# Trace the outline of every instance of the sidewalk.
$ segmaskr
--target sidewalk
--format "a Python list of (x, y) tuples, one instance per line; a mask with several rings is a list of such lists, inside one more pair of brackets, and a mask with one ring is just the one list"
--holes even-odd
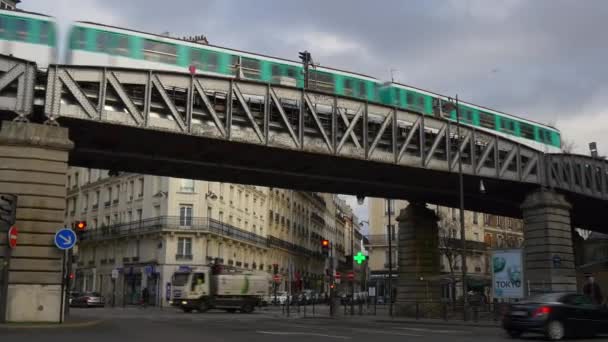
[(500, 319), (496, 321), (487, 317), (482, 318), (477, 321), (473, 321), (471, 316), (467, 321), (463, 321), (462, 317), (447, 319), (422, 318), (418, 319), (410, 317), (392, 317), (388, 314), (388, 310), (384, 308), (378, 308), (374, 316), (373, 311), (363, 310), (361, 315), (359, 315), (358, 307), (354, 307), (354, 315), (350, 315), (350, 307), (347, 307), (347, 312), (345, 315), (343, 306), (338, 307), (333, 317), (329, 316), (329, 306), (324, 305), (315, 307), (315, 313), (313, 316), (311, 307), (308, 306), (305, 314), (304, 307), (300, 307), (300, 312), (298, 313), (297, 307), (291, 307), (289, 315), (279, 307), (273, 307), (262, 311), (273, 315), (274, 317), (287, 319), (328, 320), (333, 320), (359, 322), (374, 322), (383, 323), (406, 324), (436, 325), (451, 326), (485, 327), (492, 328), (500, 327), (501, 323)]
[(69, 329), (90, 327), (95, 326), (103, 322), (103, 320), (97, 319), (92, 319), (80, 317), (70, 317), (62, 323), (44, 322), (26, 322), (8, 323), (4, 323), (0, 324), (0, 330), (17, 329)]

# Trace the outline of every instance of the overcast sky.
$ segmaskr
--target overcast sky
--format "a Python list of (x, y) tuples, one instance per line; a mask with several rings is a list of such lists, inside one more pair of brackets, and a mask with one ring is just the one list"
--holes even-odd
[[(307, 48), (321, 64), (359, 72), (389, 81), (392, 68), (397, 81), (448, 95), (458, 94), (462, 99), (558, 127), (565, 138), (575, 142), (575, 151), (588, 154), (588, 142), (597, 140), (600, 153), (608, 154), (608, 69), (605, 65), (608, 55), (606, 32), (608, 13), (608, 1), (598, 0), (573, 1), (557, 0), (417, 0), (325, 0), (289, 1), (267, 0), (179, 0), (171, 1), (149, 0), (23, 0), (21, 8), (58, 17), (64, 30), (72, 20), (88, 20), (156, 33), (169, 32), (175, 36), (205, 34), (213, 44), (297, 60), (298, 52)], [(363, 219), (368, 215), (362, 207), (356, 213)]]

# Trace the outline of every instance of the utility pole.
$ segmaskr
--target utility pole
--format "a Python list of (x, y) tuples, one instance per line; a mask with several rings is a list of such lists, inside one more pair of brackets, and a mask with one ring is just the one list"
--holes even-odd
[[(459, 191), (460, 221), (462, 250), (461, 257), (463, 304), (463, 312), (465, 322), (467, 318), (466, 313), (468, 300), (467, 295), (467, 282), (466, 278), (467, 272), (466, 249), (466, 234), (465, 229), (464, 206), (464, 186), (463, 182), (462, 159), (462, 154), (459, 145), (458, 147), (459, 182)], [(461, 144), (461, 134), (460, 129), (461, 127), (458, 94), (455, 98), (456, 106), (457, 128), (458, 143)]]
[(392, 242), (391, 209), (391, 200), (387, 198), (388, 219), (388, 223), (387, 227), (388, 231), (388, 247), (389, 251), (388, 270), (388, 280), (389, 302), (389, 313), (391, 317), (393, 314), (393, 303), (392, 280)]
[(351, 316), (354, 315), (354, 304), (355, 282), (355, 276), (354, 278), (355, 272), (354, 251), (354, 214), (351, 213), (351, 250), (350, 257), (351, 265), (352, 265), (351, 269), (353, 276), (353, 278), (351, 282), (351, 292), (352, 296), (351, 303)]
[(4, 255), (0, 264), (0, 323), (5, 323), (8, 304), (8, 282), (11, 256), (12, 254), (12, 248), (10, 244), (10, 236), (8, 236), (10, 227), (14, 225), (16, 220), (17, 196), (10, 194), (0, 194), (0, 234), (4, 234), (7, 238), (7, 242), (4, 247), (5, 251)]
[(308, 89), (309, 87), (309, 66), (312, 62), (312, 58), (310, 53), (306, 50), (302, 52), (299, 52), (299, 57), (302, 61), (304, 72), (304, 89)]

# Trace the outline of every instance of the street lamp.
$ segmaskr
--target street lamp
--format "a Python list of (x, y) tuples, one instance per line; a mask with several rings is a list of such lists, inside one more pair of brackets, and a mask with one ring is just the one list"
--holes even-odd
[[(458, 148), (458, 166), (459, 188), (459, 204), (462, 251), (461, 249), (462, 284), (463, 300), (464, 308), (463, 313), (466, 321), (466, 307), (468, 300), (467, 295), (466, 272), (467, 274), (466, 249), (466, 236), (465, 231), (464, 208), (464, 184), (462, 166), (462, 152), (459, 145)], [(448, 111), (455, 109), (456, 113), (457, 133), (457, 137), (460, 146), (461, 138), (461, 127), (458, 95), (454, 98), (456, 99), (448, 98)], [(483, 181), (480, 184), (480, 191), (485, 191), (485, 187), (483, 185)]]
[(392, 279), (392, 236), (391, 213), (391, 200), (387, 198), (388, 219), (388, 223), (387, 227), (388, 231), (388, 250), (389, 254), (388, 267), (388, 281), (389, 303), (389, 313), (392, 318), (393, 311), (393, 302)]

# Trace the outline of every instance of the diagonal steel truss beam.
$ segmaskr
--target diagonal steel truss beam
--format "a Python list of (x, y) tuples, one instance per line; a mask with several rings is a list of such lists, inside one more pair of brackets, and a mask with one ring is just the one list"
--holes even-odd
[(484, 166), (491, 152), (495, 150), (497, 148), (497, 144), (496, 140), (492, 140), (494, 141), (488, 143), (485, 148), (479, 161), (475, 170), (475, 174), (479, 174), (481, 170)]
[(223, 137), (226, 137), (226, 131), (223, 124), (214, 108), (206, 94), (205, 88), (204, 88), (199, 79), (195, 78), (193, 84), (199, 97), (203, 102), (209, 114), (213, 120), (217, 128)]
[(393, 116), (395, 115), (395, 111), (393, 110), (386, 116), (384, 120), (369, 149), (369, 155), (371, 156), (376, 148), (384, 133), (386, 129), (393, 121)]
[(430, 149), (424, 160), (424, 166), (427, 167), (429, 163), (434, 156), (436, 152), (437, 148), (441, 142), (441, 141), (445, 139), (448, 126), (447, 124), (443, 124), (436, 136)]
[(186, 132), (187, 128), (186, 124), (182, 118), (177, 108), (166, 92), (165, 88), (162, 82), (157, 74), (153, 74), (151, 81), (154, 86), (161, 96), (163, 100), (169, 109), (179, 128), (182, 132)]
[(272, 101), (278, 110), (283, 121), (296, 147), (299, 148), (301, 147), (300, 144), (298, 137), (295, 133), (279, 100), (273, 88), (270, 89), (270, 94)]
[[(454, 170), (455, 169), (461, 154), (462, 154), (471, 140), (472, 132), (468, 131), (462, 141), (459, 141), (460, 144), (457, 151), (452, 159), (450, 163), (450, 170)], [(473, 154), (473, 150), (471, 150), (471, 155)]]
[(340, 151), (348, 136), (350, 136), (355, 146), (360, 149), (361, 145), (358, 138), (354, 132), (354, 128), (362, 115), (361, 106), (356, 110), (357, 111), (352, 121), (349, 122), (349, 120), (345, 113), (346, 110), (341, 110), (340, 108), (336, 108), (337, 112), (338, 113), (347, 129), (344, 134), (340, 141), (336, 150), (339, 152)]
[(91, 103), (83, 91), (74, 79), (68, 70), (64, 69), (60, 69), (57, 75), (61, 83), (67, 88), (77, 101), (87, 116), (92, 119), (98, 116), (96, 109)]
[(331, 143), (316, 112), (308, 95), (309, 94), (304, 94), (304, 97), (305, 103), (310, 112), (312, 117), (316, 124), (327, 146), (329, 151), (333, 153), (333, 149)]
[(120, 82), (117, 78), (114, 72), (110, 71), (111, 72), (107, 72), (107, 80), (109, 84), (113, 87), (117, 94), (123, 102), (123, 103), (127, 108), (133, 120), (139, 125), (143, 124), (144, 118), (141, 113), (137, 108), (130, 98), (126, 93)]
[(233, 91), (246, 114), (260, 142), (264, 143), (265, 139), (264, 135), (260, 129), (253, 116), (243, 96), (238, 84), (234, 84)]
[(403, 144), (398, 154), (397, 158), (397, 162), (400, 162), (403, 156), (413, 137), (416, 133), (417, 132), (421, 131), (420, 128), (422, 120), (420, 116), (414, 123), (411, 127), (410, 131), (409, 131)]

